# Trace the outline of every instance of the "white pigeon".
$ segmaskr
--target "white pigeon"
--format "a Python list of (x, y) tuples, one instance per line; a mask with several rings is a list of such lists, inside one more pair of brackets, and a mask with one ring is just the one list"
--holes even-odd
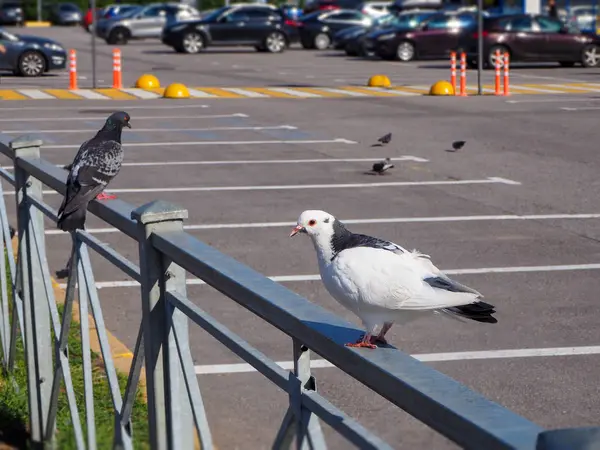
[[(345, 345), (353, 347), (376, 348), (375, 341), (386, 343), (384, 336), (394, 323), (405, 323), (432, 313), (440, 313), (456, 318), (463, 318), (485, 323), (496, 323), (494, 306), (479, 300), (482, 296), (479, 292), (451, 279), (434, 266), (429, 257), (415, 250), (409, 251), (394, 243), (373, 237), (350, 232), (342, 223), (329, 213), (318, 210), (307, 210), (301, 214), (289, 237), (306, 232), (311, 238), (317, 254), (321, 279), (329, 293), (340, 303), (358, 316), (366, 329), (365, 335), (358, 342)], [(375, 331), (378, 326), (382, 327), (378, 335)]]

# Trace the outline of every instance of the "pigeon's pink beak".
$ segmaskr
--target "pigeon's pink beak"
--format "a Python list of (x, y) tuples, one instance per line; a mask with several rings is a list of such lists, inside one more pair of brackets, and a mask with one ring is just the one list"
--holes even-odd
[(305, 228), (301, 225), (297, 225), (291, 232), (289, 237), (293, 237), (294, 236), (298, 233), (302, 231)]

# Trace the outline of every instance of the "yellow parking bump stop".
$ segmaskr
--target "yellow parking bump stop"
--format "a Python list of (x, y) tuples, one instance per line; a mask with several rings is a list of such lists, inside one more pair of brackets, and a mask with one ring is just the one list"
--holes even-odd
[(138, 78), (135, 84), (135, 88), (139, 88), (148, 90), (154, 88), (160, 88), (160, 83), (157, 77), (151, 74), (144, 74)]

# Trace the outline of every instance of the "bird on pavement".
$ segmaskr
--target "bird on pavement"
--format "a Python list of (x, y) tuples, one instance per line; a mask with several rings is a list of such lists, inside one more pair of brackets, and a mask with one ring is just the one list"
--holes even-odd
[(92, 139), (84, 142), (79, 149), (72, 163), (64, 167), (69, 173), (66, 185), (66, 193), (58, 213), (58, 227), (64, 231), (71, 231), (84, 228), (88, 203), (95, 198), (102, 200), (116, 198), (105, 194), (100, 195), (109, 183), (119, 172), (123, 159), (123, 151), (121, 143), (122, 130), (124, 126), (131, 128), (129, 114), (123, 111), (119, 111), (110, 115), (103, 126)]
[(454, 141), (452, 144), (452, 150), (448, 149), (447, 151), (450, 152), (455, 152), (461, 149), (462, 149), (466, 142), (467, 141)]
[[(375, 342), (387, 343), (384, 337), (394, 323), (406, 323), (432, 313), (442, 314), (460, 320), (467, 319), (488, 323), (497, 323), (494, 306), (480, 300), (482, 294), (446, 276), (431, 262), (430, 257), (415, 250), (409, 251), (394, 243), (374, 237), (351, 232), (342, 223), (329, 213), (318, 210), (306, 210), (300, 216), (289, 237), (302, 233), (309, 234), (316, 251), (321, 279), (327, 290), (338, 302), (358, 316), (366, 329), (366, 333), (355, 343), (345, 344), (350, 347), (376, 348)], [(376, 335), (375, 331), (380, 325), (382, 330)]]
[(377, 144), (373, 144), (372, 147), (378, 146), (382, 146), (388, 144), (390, 141), (391, 143), (392, 134), (391, 132), (379, 138)]
[(391, 158), (386, 158), (384, 159), (386, 160), (375, 163), (372, 167), (372, 171), (377, 173), (381, 175), (387, 170), (395, 167), (391, 162)]

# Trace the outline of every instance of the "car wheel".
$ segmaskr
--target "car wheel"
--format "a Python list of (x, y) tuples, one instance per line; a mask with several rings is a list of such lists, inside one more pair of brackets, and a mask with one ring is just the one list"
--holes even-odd
[(46, 62), (43, 55), (36, 51), (25, 51), (20, 57), (18, 63), (18, 71), (21, 76), (28, 77), (37, 77), (41, 75), (45, 72), (46, 66)]
[(398, 46), (396, 52), (396, 58), (403, 62), (407, 62), (415, 59), (415, 47), (413, 43), (406, 41), (402, 41)]
[(314, 39), (314, 47), (319, 50), (325, 50), (330, 46), (331, 42), (330, 38), (329, 37), (326, 33), (319, 33)]
[(129, 31), (125, 28), (119, 27), (112, 30), (109, 35), (106, 41), (109, 45), (124, 45), (128, 43), (129, 37)]
[(278, 32), (272, 32), (265, 38), (264, 46), (268, 52), (273, 53), (279, 53), (284, 51), (287, 45), (286, 38), (282, 33)]
[(582, 59), (581, 64), (582, 62), (583, 67), (598, 67), (600, 63), (600, 56), (599, 47), (595, 45), (587, 45), (582, 52)]
[(488, 53), (488, 56), (484, 63), (485, 68), (490, 69), (495, 69), (496, 65), (496, 52), (498, 51), (500, 54), (500, 58), (499, 65), (501, 70), (504, 66), (504, 54), (509, 52), (509, 57), (510, 59), (510, 54), (509, 50), (505, 47), (501, 45), (497, 45), (491, 47)]
[(184, 34), (182, 38), (182, 47), (185, 53), (194, 54), (198, 53), (203, 50), (205, 44), (203, 36), (197, 32), (189, 32)]

